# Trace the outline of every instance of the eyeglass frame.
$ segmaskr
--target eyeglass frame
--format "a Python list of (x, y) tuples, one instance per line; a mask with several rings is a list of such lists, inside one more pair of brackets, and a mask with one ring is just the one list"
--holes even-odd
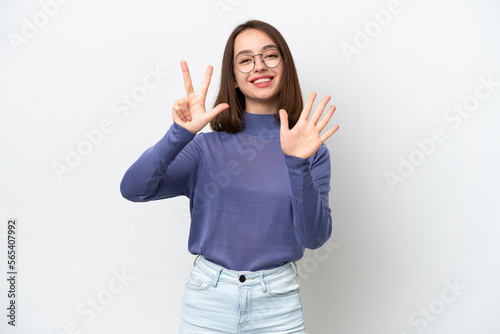
[[(252, 69), (247, 72), (245, 72), (241, 71), (238, 67), (238, 65), (236, 65), (236, 68), (242, 73), (246, 74), (252, 72), (255, 68), (256, 60), (255, 62), (255, 57), (259, 55), (263, 56), (262, 57), (262, 61), (265, 66), (269, 68), (274, 68), (278, 67), (281, 63), (283, 58), (283, 52), (276, 48), (277, 49), (266, 50), (266, 52), (259, 54), (251, 55), (251, 56), (253, 59), (253, 65)], [(280, 61), (277, 65), (272, 67), (267, 65), (263, 57), (264, 53), (265, 53), (272, 50), (277, 50), (281, 56)], [(247, 55), (239, 55), (236, 59), (232, 61), (233, 64), (236, 63), (236, 62), (239, 57), (245, 56)]]

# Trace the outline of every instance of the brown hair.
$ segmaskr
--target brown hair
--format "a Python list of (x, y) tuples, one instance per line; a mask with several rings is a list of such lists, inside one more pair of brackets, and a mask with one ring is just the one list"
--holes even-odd
[[(279, 96), (279, 108), (287, 110), (290, 128), (293, 127), (299, 118), (303, 107), (303, 101), (298, 77), (292, 56), (286, 41), (278, 30), (269, 24), (258, 20), (250, 20), (236, 27), (228, 39), (223, 55), (221, 76), (219, 92), (214, 105), (222, 103), (228, 103), (230, 107), (217, 115), (210, 123), (211, 128), (215, 131), (226, 131), (232, 133), (236, 133), (243, 130), (244, 124), (242, 120), (245, 108), (245, 97), (239, 88), (235, 88), (236, 84), (233, 65), (234, 43), (237, 36), (242, 32), (249, 29), (256, 29), (268, 35), (277, 46), (283, 55), (282, 63), (284, 67), (283, 70), (283, 77), (280, 83)], [(275, 117), (279, 118), (278, 112)]]

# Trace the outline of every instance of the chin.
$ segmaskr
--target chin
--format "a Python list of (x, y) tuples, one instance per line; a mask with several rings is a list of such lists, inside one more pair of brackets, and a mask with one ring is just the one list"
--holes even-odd
[(252, 92), (254, 97), (257, 99), (266, 100), (268, 100), (277, 98), (279, 94), (274, 90), (269, 90), (265, 91), (263, 90), (259, 90), (261, 91)]

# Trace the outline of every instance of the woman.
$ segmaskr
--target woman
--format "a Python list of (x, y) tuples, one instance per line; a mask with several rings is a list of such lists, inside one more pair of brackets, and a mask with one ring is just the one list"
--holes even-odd
[[(133, 201), (150, 201), (182, 195), (190, 198), (191, 221), (188, 248), (191, 253), (198, 255), (186, 285), (182, 306), (181, 333), (306, 333), (296, 274), (291, 264), (303, 256), (305, 248), (317, 249), (329, 239), (332, 227), (328, 196), (330, 188), (330, 160), (328, 151), (323, 142), (339, 128), (337, 124), (321, 135), (336, 108), (332, 105), (320, 121), (321, 115), (331, 97), (323, 98), (309, 120), (316, 93), (312, 93), (304, 106), (294, 64), (289, 48), (280, 33), (269, 24), (254, 20), (238, 26), (229, 37), (223, 57), (221, 82), (215, 108), (207, 112), (205, 108), (205, 100), (213, 69), (209, 65), (199, 92), (194, 92), (187, 63), (181, 62), (186, 95), (174, 103), (172, 115), (174, 122), (163, 138), (141, 155), (125, 174), (121, 186), (122, 196)], [(215, 132), (197, 133), (209, 123)]]

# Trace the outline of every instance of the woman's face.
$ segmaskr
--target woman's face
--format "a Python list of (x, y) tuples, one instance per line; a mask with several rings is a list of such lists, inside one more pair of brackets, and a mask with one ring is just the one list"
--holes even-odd
[[(280, 82), (282, 78), (283, 70), (283, 61), (276, 67), (270, 68), (265, 65), (262, 60), (262, 56), (256, 56), (254, 69), (248, 73), (243, 73), (238, 70), (236, 64), (233, 64), (234, 68), (235, 79), (238, 87), (246, 98), (247, 105), (252, 102), (262, 103), (267, 102), (273, 104), (277, 104), (279, 95)], [(233, 61), (241, 54), (248, 55), (262, 54), (268, 50), (278, 48), (268, 35), (256, 29), (249, 29), (240, 33), (235, 39)]]

